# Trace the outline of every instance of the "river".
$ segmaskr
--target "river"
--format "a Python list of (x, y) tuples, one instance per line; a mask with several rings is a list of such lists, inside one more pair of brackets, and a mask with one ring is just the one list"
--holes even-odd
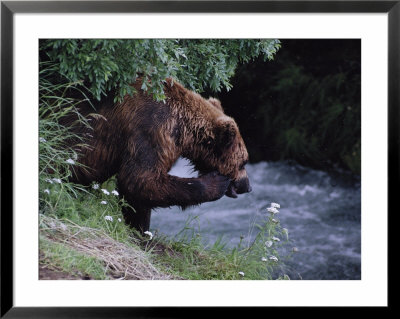
[[(288, 229), (291, 242), (299, 250), (288, 262), (290, 279), (317, 280), (356, 280), (361, 278), (361, 188), (360, 183), (340, 174), (333, 174), (283, 162), (262, 162), (246, 166), (253, 191), (233, 199), (225, 196), (219, 200), (182, 210), (177, 207), (159, 209), (152, 214), (151, 229), (157, 229), (164, 234), (173, 236), (183, 229), (188, 219), (197, 216), (194, 227), (198, 226), (206, 244), (213, 244), (221, 235), (229, 248), (239, 244), (240, 236), (244, 236), (244, 241), (250, 243), (256, 234), (253, 224), (265, 219), (266, 209), (272, 201), (280, 204), (279, 220), (282, 226)], [(197, 176), (192, 171), (189, 162), (180, 158), (169, 173), (181, 177)]]

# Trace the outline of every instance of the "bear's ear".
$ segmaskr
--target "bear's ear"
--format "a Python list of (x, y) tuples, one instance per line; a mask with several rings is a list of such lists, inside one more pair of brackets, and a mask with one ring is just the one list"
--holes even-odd
[(208, 100), (209, 104), (210, 103), (216, 108), (223, 112), (224, 111), (222, 107), (221, 103), (218, 99), (211, 97)]
[(237, 127), (234, 122), (230, 119), (226, 117), (223, 119), (218, 119), (215, 133), (216, 135), (216, 139), (220, 147), (227, 147), (231, 146), (235, 139), (237, 135)]

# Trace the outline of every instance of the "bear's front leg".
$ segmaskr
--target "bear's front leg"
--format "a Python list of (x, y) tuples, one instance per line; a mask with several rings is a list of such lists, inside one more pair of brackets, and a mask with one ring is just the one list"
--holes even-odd
[(221, 175), (216, 172), (213, 172), (197, 178), (184, 178), (168, 175), (161, 176), (153, 183), (147, 183), (143, 190), (145, 192), (141, 198), (147, 198), (149, 205), (153, 207), (161, 207), (180, 206), (184, 208), (191, 206), (200, 204), (204, 202), (214, 201), (220, 198), (224, 195), (228, 188), (230, 181), (226, 176)]
[(142, 232), (147, 231), (150, 225), (150, 216), (152, 208), (161, 207), (180, 206), (184, 208), (205, 202), (214, 201), (222, 197), (227, 190), (230, 183), (230, 179), (215, 172), (210, 173), (197, 178), (182, 178), (166, 174), (161, 176), (147, 172), (144, 175), (133, 174), (129, 180), (120, 178), (118, 181), (120, 193), (137, 212), (133, 212), (130, 208), (123, 208), (124, 216), (127, 223), (131, 226)]

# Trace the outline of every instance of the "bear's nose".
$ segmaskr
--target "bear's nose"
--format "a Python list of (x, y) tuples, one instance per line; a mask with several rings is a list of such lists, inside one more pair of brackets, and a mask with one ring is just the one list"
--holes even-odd
[(237, 194), (241, 194), (250, 192), (252, 191), (252, 187), (251, 187), (248, 179), (246, 178), (247, 179), (242, 179), (234, 183), (235, 189), (237, 193)]

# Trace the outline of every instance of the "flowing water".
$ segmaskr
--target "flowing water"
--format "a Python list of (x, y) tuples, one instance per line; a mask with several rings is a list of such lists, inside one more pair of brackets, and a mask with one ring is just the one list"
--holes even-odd
[[(361, 279), (361, 192), (360, 183), (339, 175), (334, 176), (328, 173), (281, 162), (262, 162), (246, 165), (253, 192), (241, 195), (236, 199), (224, 197), (216, 201), (189, 208), (183, 211), (176, 207), (165, 209), (159, 209), (152, 214), (151, 229), (158, 229), (161, 233), (173, 236), (183, 229), (188, 218), (197, 216), (195, 225), (199, 225), (201, 236), (211, 245), (222, 235), (228, 247), (237, 246), (242, 235), (248, 244), (256, 236), (256, 230), (252, 225), (265, 219), (267, 207), (273, 202), (279, 203), (281, 207), (278, 216), (282, 227), (289, 229), (290, 242), (300, 250), (287, 262), (291, 269), (290, 279), (299, 279), (322, 280), (327, 279), (338, 280)], [(169, 173), (181, 177), (196, 176), (188, 162), (180, 158)]]

